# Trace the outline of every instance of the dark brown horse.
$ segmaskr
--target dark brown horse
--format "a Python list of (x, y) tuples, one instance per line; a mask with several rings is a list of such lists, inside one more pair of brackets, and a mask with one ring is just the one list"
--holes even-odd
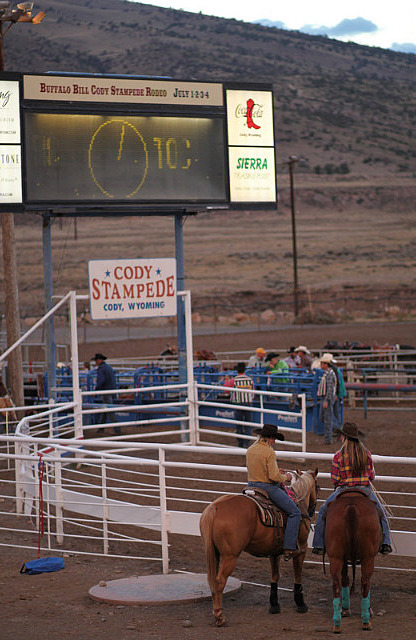
[(337, 499), (329, 505), (326, 518), (325, 541), (326, 551), (329, 557), (333, 589), (333, 633), (341, 633), (342, 627), (342, 616), (349, 615), (350, 605), (350, 596), (348, 570), (348, 564), (352, 564), (353, 572), (352, 592), (354, 587), (356, 565), (361, 562), (361, 602), (362, 624), (363, 630), (372, 630), (370, 619), (371, 612), (369, 591), (371, 579), (374, 569), (374, 562), (382, 541), (382, 532), (379, 513), (376, 505), (364, 494), (357, 491), (346, 491), (341, 493)]
[[(278, 600), (279, 560), (282, 553), (283, 532), (278, 536), (277, 527), (266, 527), (261, 523), (255, 503), (249, 498), (243, 495), (226, 495), (217, 499), (205, 509), (201, 517), (200, 528), (205, 547), (208, 582), (211, 590), (214, 614), (217, 626), (222, 626), (225, 622), (222, 607), (223, 592), (228, 578), (233, 572), (238, 558), (243, 550), (253, 555), (270, 558), (271, 572), (270, 613), (280, 613), (280, 607)], [(315, 510), (317, 495), (316, 470), (300, 473), (292, 487), (299, 498), (298, 505), (303, 515), (299, 531), (298, 543), (301, 553), (293, 559), (295, 583), (294, 588), (294, 597), (298, 612), (305, 613), (308, 609), (303, 599), (302, 582), (302, 569), (306, 551), (311, 518)]]

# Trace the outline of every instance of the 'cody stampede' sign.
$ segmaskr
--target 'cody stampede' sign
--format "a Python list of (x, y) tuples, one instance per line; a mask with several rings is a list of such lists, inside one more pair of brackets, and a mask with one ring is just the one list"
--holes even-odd
[(158, 316), (176, 316), (176, 260), (172, 258), (165, 259), (134, 259), (90, 261), (88, 266), (91, 316), (93, 320), (128, 318), (138, 318)]

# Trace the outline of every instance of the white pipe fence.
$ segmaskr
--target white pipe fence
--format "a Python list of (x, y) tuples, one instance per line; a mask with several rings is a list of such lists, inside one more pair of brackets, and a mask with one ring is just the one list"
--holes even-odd
[[(139, 559), (158, 562), (166, 573), (169, 569), (169, 534), (199, 535), (199, 517), (205, 506), (218, 496), (227, 493), (240, 493), (246, 478), (246, 469), (241, 456), (245, 452), (238, 448), (171, 444), (125, 442), (106, 439), (83, 441), (82, 457), (61, 457), (79, 454), (79, 439), (67, 439), (64, 446), (62, 439), (2, 436), (15, 445), (15, 454), (0, 454), (0, 469), (10, 459), (16, 470), (15, 478), (8, 472), (2, 482), (3, 507), (0, 512), (1, 546), (18, 546), (35, 550), (42, 513), (45, 524), (45, 534), (42, 541), (42, 551), (89, 554)], [(378, 476), (377, 487), (393, 514), (392, 537), (396, 556), (416, 557), (416, 458), (373, 456), (376, 465), (408, 465), (410, 473), (406, 477)], [(333, 454), (312, 453), (296, 451), (278, 451), (279, 465), (302, 465), (328, 464)], [(329, 472), (320, 472), (318, 481), (325, 487), (322, 499), (329, 490)], [(46, 468), (41, 480), (39, 471), (39, 458)], [(32, 534), (32, 545), (18, 536)], [(41, 484), (43, 489), (43, 502), (40, 489)]]

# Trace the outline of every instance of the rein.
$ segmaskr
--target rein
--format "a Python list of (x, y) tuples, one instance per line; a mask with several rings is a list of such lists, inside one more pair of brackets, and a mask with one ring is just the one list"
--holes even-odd
[[(300, 503), (304, 501), (308, 494), (309, 486), (304, 477), (296, 471), (289, 471), (297, 478), (295, 482), (291, 487), (296, 496), (295, 503), (299, 505)], [(306, 519), (311, 520), (315, 512), (316, 508), (316, 501), (307, 509), (307, 513), (302, 513), (302, 517)], [(295, 485), (299, 483), (303, 484), (304, 490), (303, 495), (299, 495), (295, 486)], [(316, 492), (318, 491), (318, 487), (315, 480)]]

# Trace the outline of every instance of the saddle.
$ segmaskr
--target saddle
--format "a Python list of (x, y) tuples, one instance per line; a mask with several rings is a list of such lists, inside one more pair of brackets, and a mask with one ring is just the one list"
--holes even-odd
[(286, 519), (285, 514), (279, 509), (276, 506), (269, 497), (266, 491), (257, 487), (247, 487), (243, 490), (243, 494), (254, 502), (257, 508), (261, 522), (264, 526), (271, 527), (284, 528)]

